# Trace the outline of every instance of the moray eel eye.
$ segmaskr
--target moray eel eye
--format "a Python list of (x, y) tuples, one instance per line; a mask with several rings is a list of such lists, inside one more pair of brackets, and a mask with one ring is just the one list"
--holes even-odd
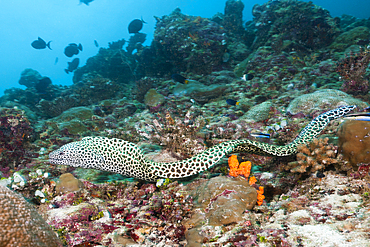
[(64, 155), (64, 152), (62, 151), (60, 152), (59, 153), (60, 156)]

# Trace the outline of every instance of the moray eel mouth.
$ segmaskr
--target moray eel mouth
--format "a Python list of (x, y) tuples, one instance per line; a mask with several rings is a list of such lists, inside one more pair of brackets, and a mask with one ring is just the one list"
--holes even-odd
[(91, 169), (97, 169), (111, 172), (148, 181), (155, 181), (160, 178), (182, 178), (194, 175), (202, 172), (217, 164), (224, 157), (232, 153), (249, 153), (267, 156), (287, 156), (296, 154), (298, 145), (309, 143), (318, 136), (322, 131), (332, 120), (340, 118), (344, 116), (357, 107), (355, 106), (345, 106), (323, 113), (311, 121), (291, 143), (281, 146), (249, 140), (233, 140), (221, 143), (212, 147), (197, 155), (188, 159), (170, 163), (162, 163), (146, 160), (142, 151), (136, 144), (123, 140), (115, 138), (99, 137), (86, 137), (79, 141), (66, 144), (59, 149), (49, 154), (49, 163), (60, 165), (66, 165)]

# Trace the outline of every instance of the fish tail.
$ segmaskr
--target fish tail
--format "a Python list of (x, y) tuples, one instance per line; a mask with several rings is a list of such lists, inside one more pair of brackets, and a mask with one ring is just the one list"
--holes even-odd
[(68, 69), (65, 69), (65, 71), (68, 75), (69, 73)]
[(50, 46), (50, 43), (53, 41), (49, 41), (46, 46), (51, 50), (52, 50)]
[(184, 82), (185, 84), (189, 84), (187, 83), (190, 81), (186, 80)]
[(236, 102), (236, 105), (239, 105), (240, 102)]

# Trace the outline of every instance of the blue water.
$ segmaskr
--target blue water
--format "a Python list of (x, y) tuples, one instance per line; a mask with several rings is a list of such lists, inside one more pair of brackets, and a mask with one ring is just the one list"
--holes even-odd
[[(70, 43), (82, 43), (83, 51), (77, 56), (81, 59), (80, 66), (84, 65), (87, 59), (97, 53), (99, 48), (95, 47), (94, 40), (98, 42), (101, 47), (107, 47), (108, 43), (124, 38), (128, 40), (130, 36), (127, 29), (129, 22), (136, 18), (143, 18), (147, 23), (143, 28), (141, 32), (148, 34), (145, 45), (149, 45), (154, 33), (155, 21), (154, 16), (168, 15), (178, 6), (184, 14), (206, 17), (211, 17), (218, 12), (224, 12), (225, 0), (155, 0), (94, 0), (88, 7), (84, 4), (79, 4), (79, 0), (34, 0), (30, 1), (20, 0), (2, 1), (0, 3), (0, 28), (1, 32), (0, 45), (0, 76), (1, 80), (0, 89), (0, 97), (4, 90), (11, 87), (23, 87), (18, 84), (20, 73), (26, 68), (31, 68), (39, 71), (41, 75), (50, 77), (54, 84), (71, 85), (73, 74), (67, 74), (63, 71), (67, 66), (67, 62), (72, 60), (63, 54), (64, 48)], [(350, 1), (340, 0), (318, 0), (312, 2), (329, 10), (332, 16), (339, 16), (343, 14), (347, 14), (362, 18), (370, 18), (370, 7), (369, 0), (354, 0)], [(266, 2), (261, 0), (249, 1), (244, 0), (244, 20), (249, 20), (253, 18), (251, 11), (254, 4), (262, 4)], [(29, 44), (39, 36), (47, 42), (51, 40), (51, 49), (36, 50)], [(58, 57), (58, 63), (54, 65), (56, 57)]]

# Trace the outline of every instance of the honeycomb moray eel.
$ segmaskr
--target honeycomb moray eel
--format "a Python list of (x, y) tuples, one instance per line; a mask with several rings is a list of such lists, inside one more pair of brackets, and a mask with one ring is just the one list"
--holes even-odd
[(102, 170), (120, 174), (127, 176), (149, 181), (155, 181), (162, 178), (182, 178), (197, 174), (210, 168), (218, 163), (225, 155), (242, 152), (270, 156), (288, 156), (296, 153), (297, 146), (311, 141), (318, 136), (323, 129), (333, 120), (342, 117), (357, 107), (355, 106), (344, 106), (339, 108), (323, 113), (311, 121), (292, 142), (284, 146), (280, 146), (249, 140), (237, 140), (227, 141), (214, 146), (191, 158), (176, 162), (168, 163), (162, 163), (146, 160), (143, 153), (139, 147), (133, 143), (119, 139), (102, 137), (85, 137), (80, 141), (69, 143), (54, 151), (49, 154), (49, 162), (53, 164)]

